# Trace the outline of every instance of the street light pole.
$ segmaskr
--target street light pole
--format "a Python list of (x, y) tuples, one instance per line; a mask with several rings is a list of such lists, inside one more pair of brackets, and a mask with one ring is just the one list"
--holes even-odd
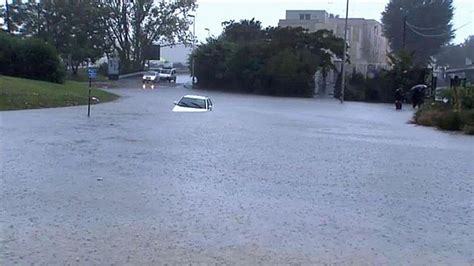
[(195, 85), (195, 53), (194, 55), (195, 49), (196, 36), (195, 31), (195, 15), (189, 15), (187, 16), (193, 18), (193, 35), (192, 52), (192, 58), (191, 62), (192, 66), (191, 65), (192, 77), (192, 89), (194, 89)]
[(344, 36), (344, 46), (342, 62), (341, 69), (341, 76), (342, 74), (341, 81), (341, 91), (340, 102), (342, 103), (344, 102), (345, 86), (345, 67), (346, 59), (347, 41), (348, 21), (349, 4), (349, 0), (347, 0), (346, 3), (346, 15), (345, 19)]

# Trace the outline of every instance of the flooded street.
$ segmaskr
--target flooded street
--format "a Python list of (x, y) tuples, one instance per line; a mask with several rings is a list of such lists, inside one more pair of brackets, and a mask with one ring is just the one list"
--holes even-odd
[[(109, 90), (122, 96), (118, 101), (92, 106), (92, 118), (87, 118), (87, 107), (78, 107), (4, 112), (0, 112), (0, 264), (78, 265), (221, 264), (259, 264), (291, 263), (314, 264), (474, 264), (474, 137), (448, 133), (409, 124), (412, 110), (395, 111), (392, 105), (357, 103), (338, 104), (337, 100), (282, 98), (203, 91), (159, 84), (155, 90), (142, 90), (140, 81), (132, 80), (122, 84), (123, 88)], [(186, 93), (210, 96), (214, 103), (214, 111), (202, 114), (172, 113), (173, 103)]]

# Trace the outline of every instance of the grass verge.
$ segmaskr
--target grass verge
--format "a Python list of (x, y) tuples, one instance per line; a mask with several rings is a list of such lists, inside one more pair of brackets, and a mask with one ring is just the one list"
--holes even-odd
[[(6, 76), (0, 76), (0, 110), (14, 110), (72, 106), (88, 104), (88, 93), (87, 84), (72, 81), (68, 81), (63, 84), (59, 84), (41, 81), (17, 78)], [(118, 98), (117, 95), (97, 89), (92, 89), (92, 95), (98, 98), (102, 102), (107, 102)]]

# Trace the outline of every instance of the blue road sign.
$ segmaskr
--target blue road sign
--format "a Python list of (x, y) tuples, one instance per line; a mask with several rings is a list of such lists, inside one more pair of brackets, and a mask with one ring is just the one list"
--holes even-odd
[(95, 79), (97, 76), (97, 69), (93, 68), (89, 68), (88, 71), (88, 75), (90, 79)]

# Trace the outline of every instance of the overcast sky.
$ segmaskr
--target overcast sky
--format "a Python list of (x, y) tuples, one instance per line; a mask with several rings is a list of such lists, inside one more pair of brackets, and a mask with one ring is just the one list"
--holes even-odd
[[(198, 0), (198, 5), (196, 21), (196, 34), (200, 40), (204, 40), (209, 33), (204, 29), (208, 27), (213, 35), (219, 35), (222, 30), (221, 22), (231, 20), (250, 19), (254, 17), (262, 22), (264, 26), (277, 26), (279, 19), (285, 19), (285, 10), (292, 9), (308, 9), (325, 10), (336, 15), (345, 16), (345, 0), (239, 0)], [(454, 22), (454, 28), (458, 28), (468, 23), (470, 23), (456, 32), (454, 43), (460, 43), (467, 37), (474, 34), (474, 0), (454, 0), (455, 9)], [(350, 0), (349, 17), (356, 17), (380, 20), (381, 14), (389, 0)]]

